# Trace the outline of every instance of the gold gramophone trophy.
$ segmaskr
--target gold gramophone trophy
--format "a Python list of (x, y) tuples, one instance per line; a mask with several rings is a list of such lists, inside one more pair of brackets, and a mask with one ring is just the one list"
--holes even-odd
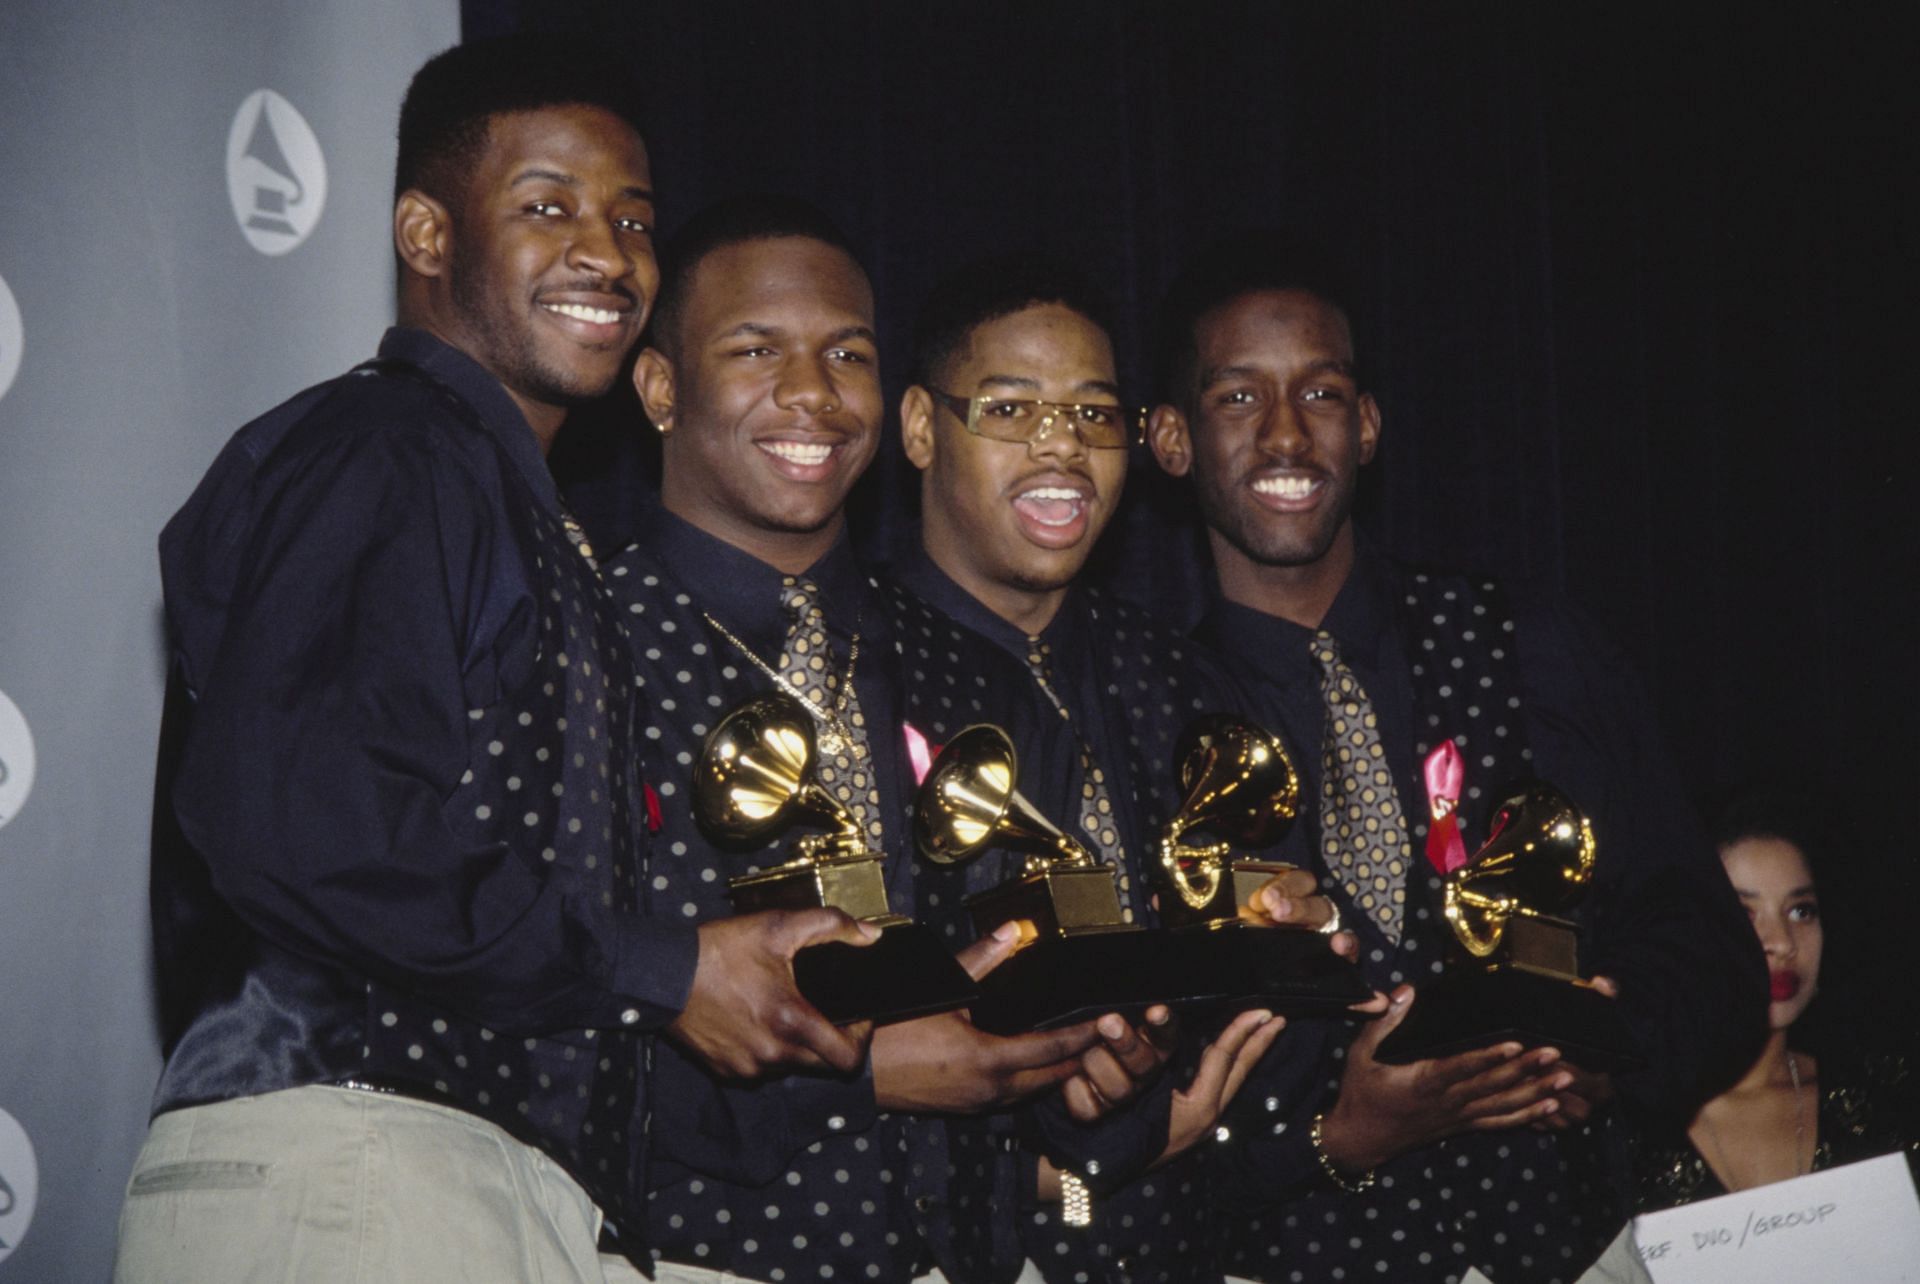
[(816, 744), (812, 716), (796, 698), (777, 690), (750, 699), (732, 709), (709, 733), (694, 772), (692, 793), (696, 820), (705, 833), (734, 850), (757, 847), (797, 824), (819, 826), (827, 832), (800, 836), (785, 863), (729, 879), (729, 894), (737, 913), (830, 906), (883, 929), (879, 940), (865, 946), (830, 943), (803, 948), (793, 959), (796, 982), (803, 995), (833, 1022), (871, 1019), (886, 1022), (965, 1006), (978, 988), (934, 933), (891, 910), (885, 884), (884, 853), (869, 850), (859, 823), (815, 778)]
[(1114, 867), (1100, 862), (1017, 792), (1018, 759), (1010, 738), (998, 726), (978, 725), (963, 730), (940, 751), (922, 783), (916, 807), (916, 844), (924, 857), (939, 864), (958, 864), (993, 846), (1027, 854), (1022, 873), (966, 901), (978, 932), (984, 934), (1011, 920), (1021, 925), (1022, 939), (1014, 955), (988, 974), (970, 1011), (975, 1025), (995, 1033), (1013, 1033), (1075, 1022), (1097, 1015), (1170, 1000), (1154, 934), (1124, 920)]
[[(1210, 713), (1188, 724), (1177, 743), (1173, 762), (1185, 802), (1165, 827), (1158, 847), (1162, 879), (1159, 906), (1160, 921), (1176, 933), (1168, 964), (1182, 979), (1180, 987), (1184, 1001), (1253, 1002), (1289, 1013), (1342, 1010), (1370, 995), (1356, 968), (1335, 955), (1323, 933), (1295, 926), (1273, 925), (1250, 902), (1270, 880), (1297, 867), (1287, 863), (1232, 856), (1234, 847), (1259, 848), (1275, 843), (1298, 812), (1299, 780), (1281, 741), (1242, 717)], [(1216, 841), (1195, 846), (1188, 836), (1202, 832)]]
[[(1230, 857), (1233, 847), (1266, 847), (1277, 840), (1298, 811), (1299, 780), (1280, 740), (1233, 714), (1208, 714), (1187, 725), (1175, 749), (1175, 768), (1184, 803), (1163, 830), (1159, 850), (1164, 886), (1160, 902), (1160, 920), (1169, 927), (1224, 926), (1259, 918), (1248, 903), (1268, 881), (1297, 867), (1287, 863)], [(1217, 841), (1196, 847), (1185, 840), (1191, 832), (1211, 833)]]
[(1593, 877), (1596, 843), (1587, 817), (1552, 785), (1534, 782), (1520, 786), (1495, 810), (1486, 842), (1465, 865), (1445, 876), (1444, 913), (1458, 946), (1442, 978), (1422, 989), (1405, 1021), (1381, 1042), (1378, 1059), (1397, 1064), (1448, 1055), (1511, 1040), (1527, 1046), (1554, 1046), (1575, 1064), (1589, 1071), (1618, 1071), (1644, 1063), (1613, 1002), (1579, 974), (1577, 925), (1563, 916), (1582, 900)]

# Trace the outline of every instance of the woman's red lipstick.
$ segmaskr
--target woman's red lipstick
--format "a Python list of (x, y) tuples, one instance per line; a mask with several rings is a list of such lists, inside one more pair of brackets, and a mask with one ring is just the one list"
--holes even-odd
[(1770, 972), (1770, 996), (1772, 1001), (1779, 1002), (1790, 1000), (1798, 994), (1802, 983), (1798, 973), (1791, 970)]

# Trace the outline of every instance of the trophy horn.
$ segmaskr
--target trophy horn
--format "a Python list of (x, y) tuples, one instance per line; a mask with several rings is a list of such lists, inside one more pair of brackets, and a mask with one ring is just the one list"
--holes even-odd
[(938, 864), (963, 862), (993, 844), (1029, 854), (1029, 869), (1053, 864), (1092, 865), (1089, 852), (1039, 812), (1017, 789), (1018, 759), (1010, 738), (997, 726), (982, 724), (966, 728), (944, 746), (932, 764), (920, 788), (915, 809), (915, 839), (920, 853)]
[(715, 840), (739, 847), (765, 841), (797, 822), (824, 826), (830, 832), (802, 839), (798, 847), (802, 861), (843, 849), (856, 850), (863, 846), (859, 826), (847, 809), (819, 785), (813, 775), (816, 751), (811, 714), (791, 695), (776, 691), (757, 696), (732, 709), (708, 734), (694, 772), (693, 796), (696, 821)]
[(1474, 957), (1486, 957), (1499, 947), (1511, 917), (1548, 919), (1570, 908), (1580, 898), (1593, 875), (1596, 844), (1589, 821), (1569, 799), (1549, 784), (1533, 782), (1520, 786), (1495, 811), (1487, 841), (1464, 866), (1447, 876), (1444, 888), (1444, 912), (1456, 936)]
[[(1271, 843), (1298, 812), (1299, 778), (1280, 739), (1236, 715), (1208, 714), (1187, 725), (1175, 749), (1175, 768), (1185, 801), (1161, 834), (1160, 859), (1172, 887), (1190, 909), (1203, 909), (1215, 897), (1231, 845), (1259, 847)], [(1204, 829), (1219, 840), (1204, 846), (1190, 846), (1183, 841), (1188, 831)]]

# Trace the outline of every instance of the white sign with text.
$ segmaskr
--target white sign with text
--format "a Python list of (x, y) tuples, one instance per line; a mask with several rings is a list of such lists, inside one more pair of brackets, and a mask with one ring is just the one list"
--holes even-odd
[(1844, 1280), (1890, 1284), (1897, 1281), (1920, 1281), (1920, 1202), (1904, 1158), (1896, 1153), (1639, 1217), (1633, 1227), (1639, 1254), (1656, 1284), (1769, 1284), (1774, 1281)]

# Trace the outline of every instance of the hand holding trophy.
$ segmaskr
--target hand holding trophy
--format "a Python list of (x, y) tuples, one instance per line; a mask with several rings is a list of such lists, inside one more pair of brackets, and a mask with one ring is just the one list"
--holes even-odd
[(836, 908), (883, 929), (878, 942), (862, 947), (833, 943), (804, 948), (794, 958), (795, 981), (802, 994), (835, 1023), (867, 1019), (886, 1022), (962, 1007), (974, 998), (977, 987), (933, 933), (891, 910), (886, 891), (884, 853), (869, 850), (855, 817), (816, 780), (816, 736), (811, 715), (795, 697), (776, 691), (749, 699), (731, 710), (708, 735), (694, 773), (693, 798), (697, 823), (715, 841), (738, 850), (760, 845), (797, 824), (819, 826), (827, 832), (800, 836), (785, 863), (729, 879), (729, 894), (737, 912), (818, 907)]
[(1008, 1034), (1069, 1024), (1108, 1012), (1140, 1008), (1161, 998), (1149, 934), (1125, 920), (1118, 895), (1117, 874), (1040, 813), (1017, 789), (1018, 761), (1011, 739), (998, 726), (978, 725), (963, 730), (939, 752), (922, 783), (916, 806), (916, 843), (923, 857), (942, 865), (967, 861), (993, 845), (1027, 854), (1022, 873), (966, 902), (977, 929), (982, 935), (1009, 921), (1019, 924), (1022, 939), (1016, 953), (982, 980), (980, 997), (970, 1006), (974, 1025), (991, 1033)]
[(1528, 1046), (1553, 1046), (1588, 1072), (1617, 1072), (1643, 1063), (1634, 1040), (1610, 999), (1579, 974), (1577, 925), (1562, 916), (1584, 897), (1593, 875), (1597, 845), (1588, 819), (1554, 786), (1536, 782), (1520, 786), (1495, 810), (1488, 840), (1466, 864), (1445, 877), (1444, 912), (1460, 949), (1441, 979), (1423, 989), (1405, 1021), (1383, 1040), (1375, 1056), (1383, 1062), (1403, 1064), (1513, 1040)]
[[(1337, 956), (1322, 933), (1337, 929), (1337, 917), (1319, 931), (1270, 924), (1253, 900), (1272, 880), (1297, 868), (1291, 864), (1232, 856), (1234, 847), (1264, 847), (1276, 842), (1298, 811), (1299, 779), (1281, 740), (1241, 717), (1211, 713), (1189, 724), (1176, 744), (1174, 769), (1185, 801), (1164, 828), (1159, 847), (1163, 883), (1159, 915), (1173, 933), (1168, 955), (1185, 1000), (1260, 1004), (1282, 1012), (1340, 1011), (1367, 1000), (1371, 993), (1355, 968)], [(1190, 835), (1213, 834), (1214, 842), (1195, 846)]]

